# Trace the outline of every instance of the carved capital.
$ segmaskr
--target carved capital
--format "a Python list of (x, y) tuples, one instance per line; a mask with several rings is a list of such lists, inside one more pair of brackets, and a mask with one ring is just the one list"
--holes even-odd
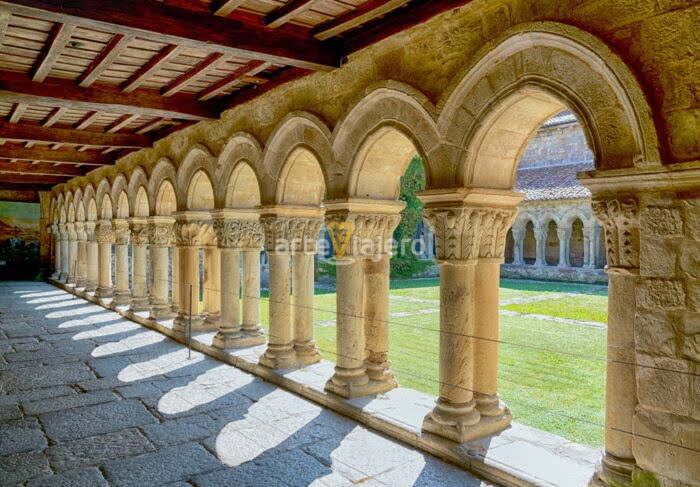
[(479, 256), (480, 258), (495, 259), (504, 259), (505, 251), (505, 243), (508, 230), (511, 226), (517, 215), (517, 208), (510, 209), (483, 209), (484, 217), (482, 222), (483, 230), (481, 237)]
[(633, 197), (605, 200), (595, 199), (592, 203), (593, 213), (604, 227), (608, 266), (608, 270), (615, 272), (619, 271), (637, 273), (639, 266), (639, 204), (637, 199)]
[(145, 245), (149, 244), (150, 240), (150, 225), (146, 222), (131, 222), (131, 240), (132, 244), (137, 245)]
[(130, 230), (128, 222), (125, 220), (113, 220), (112, 223), (114, 231), (115, 237), (115, 243), (119, 245), (128, 245), (130, 238)]
[(77, 234), (76, 230), (75, 223), (67, 223), (66, 226), (67, 239), (73, 241), (73, 240), (77, 240)]
[(339, 258), (345, 255), (362, 256), (373, 256), (389, 254), (393, 251), (393, 233), (400, 221), (399, 213), (383, 214), (345, 212), (329, 213), (326, 217), (326, 224), (332, 241), (334, 255)]
[(182, 246), (198, 246), (206, 245), (207, 235), (209, 224), (203, 221), (176, 221), (174, 229), (177, 245)]
[(111, 222), (107, 221), (101, 221), (96, 224), (95, 230), (95, 237), (98, 243), (113, 243), (115, 240), (115, 233)]
[(88, 241), (90, 241), (94, 242), (96, 238), (95, 237), (96, 222), (94, 221), (88, 221), (86, 222), (85, 223), (85, 227), (86, 237)]
[(307, 218), (291, 217), (269, 216), (260, 219), (260, 225), (264, 231), (265, 245), (268, 251), (284, 252), (291, 251), (315, 253), (318, 239), (323, 223), (322, 218)]
[(85, 241), (87, 238), (87, 234), (85, 230), (85, 223), (83, 222), (77, 222), (76, 221), (75, 226), (76, 239), (80, 241)]
[(152, 222), (150, 225), (150, 231), (149, 238), (151, 245), (165, 247), (173, 245), (176, 240), (174, 226), (174, 222)]
[(262, 227), (259, 221), (254, 220), (219, 218), (214, 218), (213, 227), (219, 248), (232, 248), (236, 249), (249, 248), (261, 248), (264, 240), (264, 235)]
[[(458, 207), (454, 208), (446, 208), (424, 209), (423, 213), (426, 220), (433, 228), (435, 233), (437, 254), (438, 260), (443, 261), (470, 263), (475, 263), (482, 253), (482, 236), (486, 224), (495, 219), (494, 210), (474, 207)], [(484, 246), (484, 255), (496, 251), (493, 247), (500, 236), (500, 232), (492, 233), (489, 229), (487, 242)], [(498, 252), (503, 253), (503, 249), (499, 248)]]

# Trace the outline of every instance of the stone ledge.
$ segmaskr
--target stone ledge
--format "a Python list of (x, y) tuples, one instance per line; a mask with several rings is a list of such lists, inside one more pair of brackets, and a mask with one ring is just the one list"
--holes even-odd
[[(515, 422), (499, 435), (462, 444), (458, 444), (421, 430), (423, 418), (434, 407), (435, 397), (410, 389), (401, 387), (377, 396), (345, 399), (323, 390), (327, 379), (332, 375), (334, 364), (326, 360), (300, 369), (286, 370), (272, 370), (258, 365), (259, 356), (265, 351), (265, 345), (238, 350), (222, 351), (211, 346), (215, 332), (193, 333), (191, 344), (192, 349), (256, 375), (266, 380), (412, 446), (474, 473), (488, 480), (506, 486), (570, 487), (587, 486), (594, 473), (596, 463), (601, 457), (600, 451)], [(112, 307), (111, 300), (99, 298), (59, 281), (49, 280), (57, 287), (104, 307), (148, 328), (159, 332), (180, 343), (187, 344), (187, 338), (175, 333), (172, 328), (172, 319), (154, 321), (148, 318), (148, 312), (135, 312), (122, 305)]]

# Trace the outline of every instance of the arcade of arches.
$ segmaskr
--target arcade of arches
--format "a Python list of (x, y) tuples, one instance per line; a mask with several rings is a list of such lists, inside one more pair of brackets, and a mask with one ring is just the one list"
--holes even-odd
[[(343, 245), (335, 245), (337, 268), (337, 364), (325, 390), (346, 397), (360, 397), (397, 387), (388, 355), (388, 242), (399, 219), (399, 179), (416, 153), (425, 161), (424, 217), (434, 230), (440, 273), (440, 394), (434, 409), (424, 420), (424, 431), (458, 442), (496, 434), (511, 422), (510, 410), (499, 400), (497, 382), (498, 290), (507, 234), (523, 195), (513, 190), (518, 159), (533, 134), (543, 122), (568, 107), (581, 122), (595, 159), (595, 170), (578, 175), (592, 194), (593, 213), (604, 229), (610, 287), (605, 452), (594, 482), (625, 486), (634, 478), (655, 478), (665, 486), (700, 485), (700, 327), (700, 182), (698, 104), (680, 93), (692, 82), (690, 37), (700, 15), (699, 7), (678, 7), (662, 29), (650, 13), (619, 13), (631, 18), (615, 31), (605, 20), (628, 8), (594, 1), (587, 13), (548, 3), (541, 10), (477, 3), (445, 14), (354, 54), (337, 72), (315, 74), (280, 87), (223, 115), (220, 121), (195, 124), (117, 162), (55, 187), (51, 194), (50, 217), (55, 277), (137, 310), (148, 310), (154, 319), (174, 318), (174, 331), (184, 334), (191, 312), (195, 329), (217, 330), (213, 346), (224, 349), (268, 343), (258, 363), (271, 369), (300, 367), (320, 360), (313, 332), (313, 257), (323, 222)], [(524, 232), (519, 258), (559, 262), (569, 254), (548, 255), (533, 239), (558, 239), (556, 223), (527, 221), (518, 229)], [(263, 247), (269, 254), (270, 334), (261, 331), (259, 255)], [(204, 250), (204, 311), (198, 310), (200, 249)], [(578, 27), (538, 19), (579, 15)], [(572, 221), (572, 231), (580, 235), (593, 222)], [(641, 29), (643, 46), (625, 43)]]

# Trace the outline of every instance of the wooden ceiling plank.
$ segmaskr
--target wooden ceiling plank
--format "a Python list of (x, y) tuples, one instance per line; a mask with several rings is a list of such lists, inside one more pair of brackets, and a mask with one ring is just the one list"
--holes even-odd
[(129, 78), (122, 86), (122, 91), (129, 93), (140, 86), (144, 82), (146, 81), (162, 67), (162, 65), (173, 59), (180, 54), (181, 50), (177, 45), (168, 45), (157, 54)]
[(341, 65), (341, 54), (335, 44), (324, 43), (310, 36), (295, 33), (281, 32), (272, 35), (269, 28), (238, 19), (226, 18), (170, 5), (161, 2), (137, 0), (92, 0), (88, 1), (40, 0), (19, 0), (11, 1), (1, 0), (0, 7), (10, 13), (57, 22), (65, 22), (96, 30), (137, 36), (142, 39), (189, 48), (222, 52), (246, 58), (254, 58), (278, 64), (295, 66), (315, 70), (331, 70)]
[(11, 14), (6, 11), (0, 11), (0, 46), (4, 41), (5, 35), (8, 30)]
[(96, 121), (102, 114), (100, 111), (95, 111), (85, 115), (81, 121), (74, 127), (77, 130), (84, 130)]
[(328, 21), (315, 27), (311, 30), (311, 34), (318, 39), (325, 40), (359, 26), (406, 4), (410, 0), (372, 0), (360, 5), (355, 9)]
[(125, 115), (121, 117), (110, 126), (106, 131), (108, 133), (115, 133), (124, 128), (133, 122), (141, 116), (136, 114), (134, 115)]
[(266, 25), (270, 28), (276, 28), (288, 22), (312, 7), (319, 0), (291, 0), (291, 1), (269, 13), (265, 18)]
[(61, 117), (64, 115), (67, 110), (67, 107), (56, 107), (51, 113), (42, 124), (45, 127), (50, 127), (55, 124), (59, 122)]
[(154, 120), (147, 123), (138, 129), (135, 133), (138, 134), (145, 134), (145, 133), (150, 131), (161, 125), (165, 120), (162, 118), (158, 118)]
[(76, 25), (64, 23), (62, 24), (56, 24), (52, 30), (49, 38), (41, 54), (37, 60), (33, 69), (32, 81), (41, 82), (45, 80), (62, 51), (75, 31)]
[(21, 119), (24, 113), (28, 106), (26, 103), (17, 103), (14, 107), (12, 112), (9, 118), (9, 123), (18, 123)]
[(66, 164), (58, 166), (53, 164), (41, 163), (34, 164), (29, 162), (20, 162), (12, 163), (0, 161), (0, 172), (5, 173), (29, 174), (33, 175), (58, 176), (78, 176), (86, 174), (86, 169)]
[(78, 87), (72, 80), (51, 78), (42, 83), (31, 83), (25, 73), (0, 71), (0, 102), (25, 103), (32, 105), (44, 105), (91, 111), (100, 111), (117, 114), (139, 114), (154, 117), (201, 120), (218, 118), (220, 108), (214, 103), (202, 103), (184, 94), (171, 97), (162, 97), (159, 91), (142, 89), (129, 93), (123, 93), (117, 86), (105, 85), (93, 86), (88, 90)]
[(214, 69), (227, 60), (229, 57), (217, 52), (210, 55), (191, 69), (167, 85), (161, 90), (161, 94), (166, 97), (172, 96), (173, 95), (182, 89), (188, 84), (207, 74), (210, 70)]
[(247, 0), (221, 0), (213, 3), (212, 13), (217, 16), (226, 17), (236, 9), (242, 5)]
[(83, 164), (94, 166), (100, 166), (112, 164), (114, 160), (110, 157), (106, 157), (102, 154), (98, 154), (79, 152), (68, 150), (54, 150), (37, 148), (15, 147), (0, 147), (0, 158), (12, 158), (23, 161), (40, 161), (48, 163)]
[(39, 200), (38, 191), (50, 190), (52, 188), (47, 185), (22, 186), (21, 190), (18, 190), (11, 185), (0, 185), (0, 201), (29, 202), (38, 202)]
[(135, 134), (118, 134), (84, 131), (26, 124), (11, 124), (0, 120), (0, 137), (4, 139), (48, 143), (57, 143), (81, 145), (90, 145), (100, 147), (122, 147), (137, 148), (150, 147), (152, 143), (151, 137)]
[(98, 79), (119, 57), (133, 39), (133, 37), (117, 33), (83, 73), (79, 79), (78, 85), (85, 88), (88, 87)]
[(202, 101), (208, 100), (224, 92), (234, 84), (240, 81), (245, 76), (252, 75), (269, 67), (269, 64), (259, 60), (254, 60), (247, 63), (219, 81), (199, 93), (198, 99)]
[(68, 175), (62, 176), (56, 175), (52, 176), (36, 175), (7, 174), (0, 171), (0, 182), (4, 183), (23, 184), (59, 184), (75, 176)]

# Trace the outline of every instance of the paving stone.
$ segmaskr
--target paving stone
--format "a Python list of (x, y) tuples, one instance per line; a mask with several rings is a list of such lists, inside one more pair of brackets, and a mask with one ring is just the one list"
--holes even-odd
[(106, 461), (131, 457), (154, 451), (155, 447), (136, 429), (132, 428), (112, 433), (84, 438), (77, 440), (59, 443), (48, 448), (46, 452), (51, 465), (56, 471), (61, 472), (93, 465), (99, 465)]
[(107, 358), (92, 359), (87, 362), (89, 366), (95, 373), (99, 377), (104, 377), (117, 376), (123, 369), (129, 365), (128, 359), (121, 357), (111, 357)]
[(34, 337), (11, 338), (4, 337), (0, 342), (1, 343), (7, 345), (23, 344), (32, 343), (39, 343), (38, 339)]
[(47, 447), (47, 440), (35, 418), (29, 418), (13, 421), (9, 421), (0, 425), (0, 455), (6, 455), (28, 451), (41, 451)]
[(141, 383), (133, 384), (121, 387), (115, 390), (124, 398), (137, 398), (151, 396), (162, 396), (161, 390), (152, 383), (154, 382), (145, 382)]
[(18, 419), (22, 417), (22, 413), (17, 405), (11, 404), (6, 405), (0, 405), (0, 421), (15, 419)]
[(31, 415), (37, 415), (55, 411), (59, 411), (83, 406), (103, 403), (117, 400), (117, 396), (113, 392), (106, 390), (98, 391), (71, 395), (63, 397), (46, 399), (25, 403), (23, 403), (23, 407), (26, 414)]
[(12, 346), (13, 352), (34, 352), (40, 350), (45, 350), (51, 348), (51, 343), (47, 342), (36, 342), (32, 341), (27, 343), (18, 343)]
[(77, 393), (70, 386), (56, 386), (54, 387), (39, 388), (31, 391), (26, 391), (16, 394), (0, 395), (0, 405), (17, 404), (24, 401), (32, 401), (47, 398), (63, 396)]
[[(110, 483), (118, 487), (139, 487), (188, 479), (198, 474), (222, 468), (222, 464), (199, 444), (188, 443), (137, 457), (124, 460), (108, 462), (104, 465), (104, 469), (107, 473), (107, 478)], [(258, 482), (262, 480), (258, 477)]]
[(2, 484), (7, 486), (19, 484), (26, 480), (51, 473), (46, 457), (40, 452), (32, 451), (5, 456), (0, 456), (0, 480)]
[(97, 468), (92, 468), (88, 469), (72, 471), (61, 474), (44, 477), (32, 480), (27, 483), (27, 487), (82, 487), (89, 486), (91, 487), (108, 486), (108, 484), (100, 472)]
[(135, 400), (125, 400), (89, 406), (63, 411), (48, 413), (40, 416), (40, 420), (44, 427), (47, 435), (54, 440), (67, 440), (80, 438), (117, 431), (131, 427), (144, 425), (157, 422), (156, 418), (147, 411), (143, 404)]
[(263, 478), (265, 487), (276, 487), (305, 486), (309, 485), (317, 479), (325, 477), (333, 472), (330, 469), (317, 461), (312, 457), (299, 450), (293, 450), (279, 453), (273, 450), (251, 461), (239, 466), (234, 469), (227, 469), (195, 477), (194, 482), (199, 487), (218, 487), (223, 485), (248, 486), (253, 487), (261, 484)]
[(220, 427), (217, 421), (206, 415), (197, 415), (174, 420), (167, 421), (161, 424), (146, 425), (143, 430), (150, 441), (159, 446), (165, 446), (202, 439), (210, 436), (214, 436), (220, 431)]
[(86, 381), (83, 381), (76, 383), (77, 388), (86, 391), (92, 391), (106, 389), (114, 389), (125, 385), (126, 383), (115, 376), (110, 376), (104, 377), (90, 379)]
[(6, 391), (11, 392), (34, 389), (43, 387), (74, 383), (83, 380), (94, 378), (92, 371), (83, 363), (70, 363), (72, 364), (59, 365), (48, 367), (29, 367), (18, 370), (8, 370), (0, 372), (0, 382), (4, 383)]
[(421, 459), (408, 462), (372, 478), (388, 486), (403, 487), (483, 487), (488, 485), (460, 469), (436, 460), (428, 455)]

